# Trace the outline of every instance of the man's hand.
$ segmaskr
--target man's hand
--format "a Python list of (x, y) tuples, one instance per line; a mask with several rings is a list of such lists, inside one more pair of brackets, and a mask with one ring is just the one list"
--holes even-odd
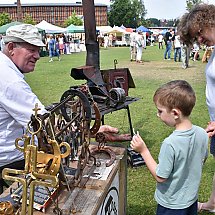
[(207, 129), (205, 129), (208, 134), (209, 137), (211, 137), (215, 135), (215, 121), (210, 121), (212, 122), (208, 122), (208, 126), (205, 128)]

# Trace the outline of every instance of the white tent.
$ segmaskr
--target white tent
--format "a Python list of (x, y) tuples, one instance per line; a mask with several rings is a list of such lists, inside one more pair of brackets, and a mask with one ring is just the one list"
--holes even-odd
[(96, 26), (96, 31), (97, 29), (100, 33), (101, 34), (105, 34), (111, 31), (112, 29), (112, 27), (110, 26)]
[(49, 23), (44, 20), (39, 23), (40, 24), (34, 25), (37, 27), (43, 30), (45, 30), (46, 33), (52, 33), (50, 34), (55, 33), (66, 33), (67, 31), (67, 29), (66, 28), (62, 28)]
[(122, 35), (124, 32), (124, 34), (127, 33), (126, 30), (122, 29), (121, 27), (115, 26), (107, 33), (112, 34), (117, 34)]

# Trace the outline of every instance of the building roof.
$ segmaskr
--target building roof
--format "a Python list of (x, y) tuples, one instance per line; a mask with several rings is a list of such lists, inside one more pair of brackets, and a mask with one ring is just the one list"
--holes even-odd
[[(29, 6), (27, 7), (32, 6), (82, 6), (82, 5), (81, 1), (80, 3), (22, 3), (21, 5), (25, 7), (25, 6)], [(4, 4), (0, 3), (0, 7), (13, 7), (18, 5), (14, 3), (15, 4)], [(109, 5), (101, 3), (96, 3), (93, 5), (98, 6), (103, 6), (107, 7)]]

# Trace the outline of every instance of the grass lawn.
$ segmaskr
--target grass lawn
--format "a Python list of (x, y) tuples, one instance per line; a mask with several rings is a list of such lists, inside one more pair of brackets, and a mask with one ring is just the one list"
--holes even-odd
[[(181, 63), (177, 62), (163, 60), (163, 56), (164, 50), (159, 50), (157, 46), (148, 46), (143, 52), (143, 64), (138, 64), (134, 62), (130, 62), (130, 55), (128, 47), (115, 47), (105, 50), (101, 47), (100, 54), (100, 61), (101, 69), (109, 69), (114, 68), (114, 58), (118, 61), (117, 68), (129, 68), (135, 83), (136, 87), (129, 89), (129, 95), (140, 98), (140, 100), (130, 105), (130, 109), (133, 126), (138, 131), (145, 141), (156, 161), (162, 140), (172, 132), (172, 128), (165, 126), (156, 116), (156, 109), (152, 101), (153, 94), (160, 85), (171, 80), (179, 79), (183, 79), (189, 82), (195, 90), (197, 97), (196, 105), (191, 116), (192, 123), (206, 128), (209, 118), (207, 108), (205, 102), (205, 79), (204, 72), (205, 64), (200, 61), (194, 62), (190, 60), (190, 67), (185, 70), (181, 68)], [(51, 63), (48, 62), (48, 57), (42, 57), (38, 62), (35, 71), (26, 75), (27, 81), (43, 103), (47, 105), (58, 101), (65, 90), (71, 86), (78, 85), (86, 82), (74, 80), (70, 77), (71, 68), (85, 65), (86, 53), (82, 52), (69, 55), (63, 55), (60, 62), (56, 59)], [(156, 184), (146, 167), (142, 166), (135, 169), (128, 168), (127, 203), (127, 214), (132, 215), (151, 215), (155, 214), (156, 208), (156, 203), (153, 196)], [(199, 201), (205, 201), (208, 199), (211, 192), (212, 180), (214, 172), (214, 160), (210, 154), (204, 166), (201, 184), (199, 192)], [(119, 128), (121, 133), (129, 133), (129, 127), (126, 110), (121, 110), (105, 116), (105, 123)], [(208, 213), (202, 212), (203, 215)]]

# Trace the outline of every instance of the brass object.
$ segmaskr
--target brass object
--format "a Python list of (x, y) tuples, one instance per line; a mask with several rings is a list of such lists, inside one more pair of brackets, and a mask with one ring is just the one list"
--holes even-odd
[(11, 203), (7, 201), (8, 202), (0, 202), (0, 215), (14, 215), (14, 212), (13, 207)]
[[(25, 161), (25, 166), (24, 170), (20, 170), (5, 168), (2, 173), (3, 178), (7, 180), (19, 182), (21, 183), (23, 187), (22, 200), (22, 204), (21, 215), (25, 215), (27, 211), (29, 215), (33, 214), (34, 191), (36, 185), (39, 185), (47, 187), (55, 187), (59, 186), (59, 181), (56, 175), (60, 169), (61, 159), (69, 155), (70, 153), (70, 146), (65, 142), (58, 144), (56, 140), (48, 140), (48, 143), (52, 146), (53, 150), (53, 154), (48, 154), (42, 151), (39, 151), (35, 140), (37, 134), (41, 131), (42, 127), (42, 123), (41, 119), (36, 115), (39, 109), (37, 103), (34, 110), (35, 112), (35, 118), (38, 123), (38, 130), (32, 132), (31, 125), (31, 121), (29, 122), (26, 130), (26, 134), (21, 138), (16, 138), (15, 145), (17, 149), (24, 153)], [(64, 154), (61, 154), (60, 147), (65, 146), (66, 150)], [(21, 140), (24, 141), (24, 146), (20, 146), (19, 143)], [(30, 194), (28, 199), (28, 187), (30, 187)], [(30, 181), (27, 181), (26, 176), (30, 176)], [(27, 201), (29, 205), (27, 209)]]

